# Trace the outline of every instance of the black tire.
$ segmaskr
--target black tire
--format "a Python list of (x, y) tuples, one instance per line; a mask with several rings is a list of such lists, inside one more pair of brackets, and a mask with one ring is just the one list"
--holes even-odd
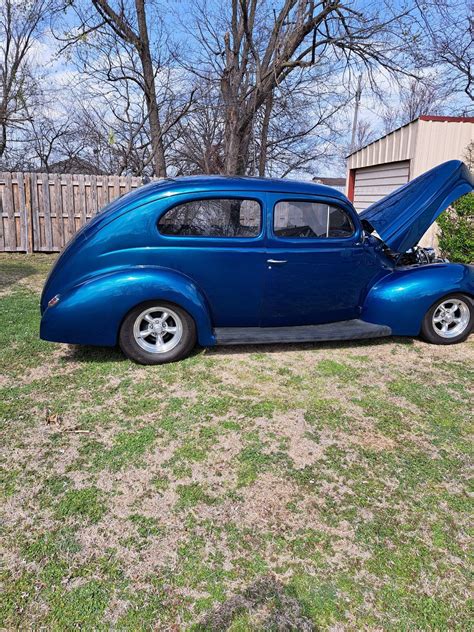
[[(131, 310), (125, 318), (121, 326), (119, 336), (119, 345), (123, 353), (130, 359), (140, 364), (147, 365), (157, 365), (177, 361), (187, 356), (196, 345), (196, 328), (193, 318), (183, 309), (177, 305), (157, 299), (140, 304)], [(148, 328), (159, 327), (158, 321), (166, 323), (165, 328), (178, 330), (179, 338), (177, 342), (172, 340), (172, 334), (160, 328), (159, 334), (153, 332), (147, 336)], [(159, 335), (162, 342), (163, 350), (159, 351), (150, 351), (157, 343)], [(143, 314), (147, 312), (152, 321), (148, 326)], [(161, 320), (165, 311), (171, 314), (165, 322)], [(176, 345), (166, 351), (166, 345), (170, 346), (172, 344)], [(136, 340), (140, 339), (140, 345)], [(148, 348), (143, 348), (141, 344)]]
[[(460, 343), (467, 339), (473, 329), (474, 319), (474, 306), (472, 298), (466, 295), (459, 293), (455, 293), (446, 296), (435, 302), (428, 311), (425, 316), (422, 325), (421, 333), (423, 338), (427, 341), (434, 344), (444, 345)], [(455, 301), (464, 305), (468, 311), (460, 307), (456, 310), (455, 315), (458, 319), (462, 313), (469, 319), (458, 335), (452, 335), (449, 337), (443, 336), (440, 330), (442, 322), (435, 326), (433, 318), (438, 312), (441, 305), (448, 304), (448, 308), (451, 300), (452, 308), (456, 305)], [(454, 322), (447, 325), (448, 329), (454, 327)]]

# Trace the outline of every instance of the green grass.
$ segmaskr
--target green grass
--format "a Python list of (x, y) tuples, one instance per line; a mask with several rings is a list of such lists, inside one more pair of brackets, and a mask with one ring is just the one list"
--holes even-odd
[(56, 508), (56, 516), (60, 519), (68, 519), (66, 518), (85, 520), (92, 522), (98, 522), (102, 517), (106, 511), (105, 503), (103, 499), (103, 494), (95, 486), (81, 489), (73, 489), (66, 492), (59, 502)]
[(192, 483), (188, 485), (177, 485), (177, 492), (179, 499), (176, 506), (180, 509), (184, 508), (193, 507), (201, 503), (212, 504), (213, 500), (206, 492), (202, 485), (196, 483)]
[(48, 344), (39, 340), (38, 294), (53, 258), (0, 255), (0, 431), (3, 450), (0, 459), (0, 546), (6, 554), (0, 569), (0, 629), (107, 630), (187, 629), (232, 631), (292, 629), (465, 630), (472, 628), (471, 573), (469, 531), (473, 507), (471, 485), (473, 341), (451, 347), (436, 347), (408, 339), (275, 347), (198, 350), (181, 363), (147, 368), (129, 363), (117, 350)]

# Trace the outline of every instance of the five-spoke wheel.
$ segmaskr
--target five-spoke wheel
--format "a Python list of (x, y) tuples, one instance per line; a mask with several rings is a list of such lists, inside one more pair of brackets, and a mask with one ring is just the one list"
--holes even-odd
[(474, 309), (473, 304), (470, 298), (461, 294), (454, 294), (441, 299), (434, 304), (427, 313), (424, 320), (422, 328), (422, 334), (428, 341), (439, 344), (449, 344), (463, 341), (468, 337), (473, 327), (474, 315)]
[(195, 325), (191, 316), (184, 309), (172, 304), (158, 301), (145, 303), (131, 310), (123, 322), (120, 332), (119, 341), (121, 349), (130, 358), (142, 364), (159, 364), (180, 359), (188, 354), (194, 346), (196, 341)]
[(134, 324), (133, 331), (135, 340), (140, 347), (146, 351), (152, 353), (164, 353), (171, 350), (179, 344), (183, 334), (183, 327), (182, 320), (174, 310), (158, 306), (146, 309), (136, 317)]

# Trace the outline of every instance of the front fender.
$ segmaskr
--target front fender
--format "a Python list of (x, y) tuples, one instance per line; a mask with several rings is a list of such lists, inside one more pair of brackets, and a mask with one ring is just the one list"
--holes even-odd
[(135, 266), (94, 276), (67, 291), (56, 305), (46, 309), (41, 320), (40, 337), (49, 341), (102, 346), (113, 346), (117, 344), (119, 329), (124, 317), (134, 307), (143, 302), (156, 299), (172, 302), (183, 307), (195, 320), (199, 344), (206, 346), (215, 345), (215, 340), (206, 299), (201, 290), (186, 276), (174, 271), (156, 266)]
[(401, 268), (395, 270), (378, 281), (370, 290), (364, 302), (361, 318), (369, 322), (391, 326), (393, 335), (404, 335), (417, 336), (420, 332), (423, 319), (426, 313), (433, 303), (447, 294), (459, 292), (474, 296), (474, 266), (447, 263)]

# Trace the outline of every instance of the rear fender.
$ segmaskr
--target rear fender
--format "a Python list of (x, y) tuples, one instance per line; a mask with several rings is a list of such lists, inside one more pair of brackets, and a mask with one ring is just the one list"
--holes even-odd
[(95, 276), (72, 288), (63, 295), (55, 306), (47, 308), (42, 317), (40, 334), (41, 338), (49, 341), (106, 346), (113, 346), (117, 344), (119, 329), (124, 318), (131, 309), (143, 302), (156, 299), (175, 303), (187, 311), (195, 321), (199, 345), (208, 346), (215, 344), (207, 301), (201, 290), (186, 276), (174, 271), (156, 266), (137, 266), (118, 270)]
[(361, 318), (369, 322), (390, 326), (394, 335), (405, 335), (416, 336), (420, 334), (423, 318), (434, 302), (446, 295), (459, 292), (474, 297), (474, 266), (460, 264), (440, 263), (425, 266), (401, 268), (395, 270), (378, 281), (370, 290), (364, 302)]

